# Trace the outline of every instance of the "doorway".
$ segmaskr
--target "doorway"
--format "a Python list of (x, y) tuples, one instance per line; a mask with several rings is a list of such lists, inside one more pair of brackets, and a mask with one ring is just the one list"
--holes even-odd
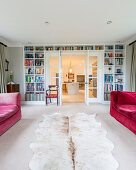
[(103, 87), (104, 89), (103, 82), (103, 52), (89, 51), (78, 51), (80, 52), (74, 51), (69, 52), (65, 51), (50, 51), (47, 53), (46, 51), (46, 60), (45, 58), (46, 64), (46, 74), (45, 78), (46, 80), (46, 84), (45, 89), (48, 89), (49, 84), (50, 85), (58, 85), (59, 87), (59, 104), (66, 103), (83, 103), (85, 102), (87, 104), (91, 102), (102, 102), (103, 98)]
[(65, 103), (84, 103), (85, 101), (85, 66), (85, 55), (62, 55), (62, 102)]

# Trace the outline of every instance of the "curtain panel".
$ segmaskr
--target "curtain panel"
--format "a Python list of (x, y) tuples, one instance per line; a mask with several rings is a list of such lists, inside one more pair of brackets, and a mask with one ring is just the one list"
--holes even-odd
[(6, 84), (6, 80), (5, 65), (5, 47), (2, 45), (0, 45), (0, 93), (6, 93), (7, 91)]
[(132, 92), (136, 92), (136, 43), (134, 43), (132, 47), (132, 52), (131, 65), (130, 80), (130, 87)]

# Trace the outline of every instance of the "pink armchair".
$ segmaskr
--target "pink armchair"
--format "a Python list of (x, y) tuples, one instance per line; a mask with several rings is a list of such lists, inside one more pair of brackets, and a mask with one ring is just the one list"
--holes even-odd
[(0, 96), (0, 135), (1, 135), (6, 131), (18, 121), (21, 119), (21, 97), (20, 93), (1, 93)]
[(123, 125), (133, 132), (134, 133), (136, 134), (136, 92), (129, 92), (121, 91), (123, 92), (117, 91), (113, 91), (111, 92), (111, 96), (110, 113), (112, 117), (113, 117)]

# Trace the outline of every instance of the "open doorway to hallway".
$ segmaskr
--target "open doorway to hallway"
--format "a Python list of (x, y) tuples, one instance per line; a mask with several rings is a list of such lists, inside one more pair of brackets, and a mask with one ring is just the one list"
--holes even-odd
[(62, 102), (64, 103), (81, 102), (85, 102), (85, 56), (83, 55), (68, 55), (66, 56), (62, 56)]

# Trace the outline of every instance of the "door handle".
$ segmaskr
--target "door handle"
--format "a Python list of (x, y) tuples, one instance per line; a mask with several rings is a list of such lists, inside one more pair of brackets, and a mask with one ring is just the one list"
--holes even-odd
[(85, 82), (85, 84), (90, 84), (87, 82)]

